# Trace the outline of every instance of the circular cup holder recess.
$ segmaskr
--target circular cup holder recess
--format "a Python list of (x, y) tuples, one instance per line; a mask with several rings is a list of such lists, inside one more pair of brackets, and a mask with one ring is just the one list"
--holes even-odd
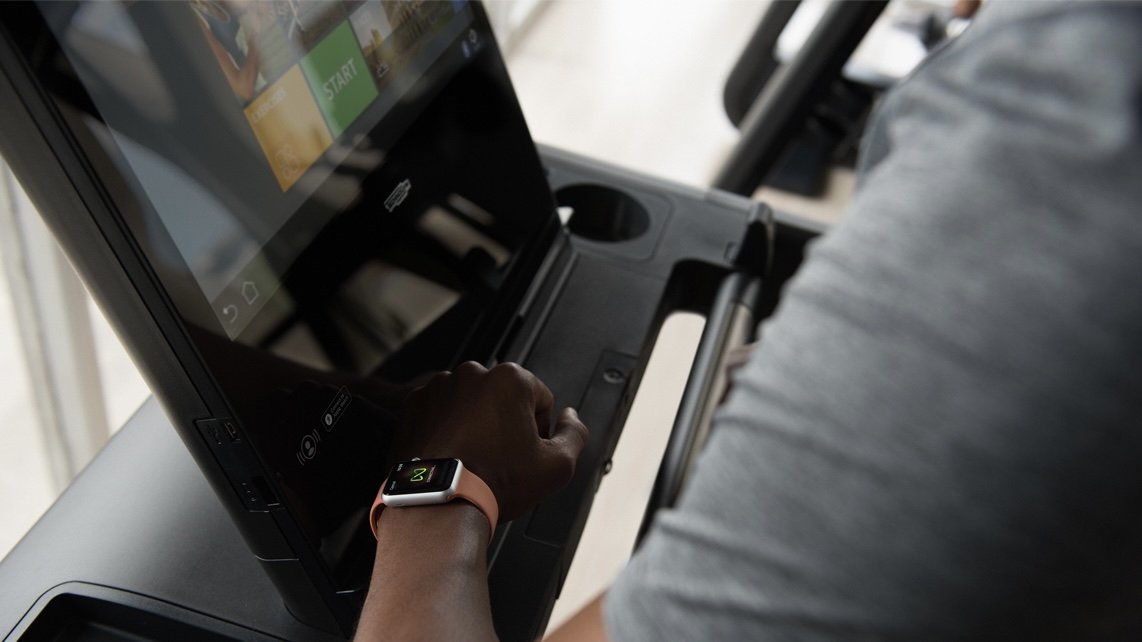
[(646, 233), (650, 226), (650, 215), (644, 206), (632, 196), (613, 188), (595, 184), (576, 184), (559, 189), (554, 193), (558, 205), (572, 208), (573, 213), (567, 225), (570, 232), (577, 236), (594, 241), (612, 243), (632, 240)]

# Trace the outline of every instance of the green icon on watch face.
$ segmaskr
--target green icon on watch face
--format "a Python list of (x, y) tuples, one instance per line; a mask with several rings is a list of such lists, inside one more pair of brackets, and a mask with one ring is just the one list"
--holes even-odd
[(414, 460), (397, 464), (392, 470), (387, 488), (387, 495), (430, 493), (446, 491), (456, 479), (459, 461), (455, 459), (436, 459), (432, 460)]

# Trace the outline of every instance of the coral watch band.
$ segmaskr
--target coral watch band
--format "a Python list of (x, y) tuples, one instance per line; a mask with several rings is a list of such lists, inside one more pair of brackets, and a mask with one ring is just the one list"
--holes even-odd
[[(447, 501), (462, 499), (474, 505), (483, 512), (489, 522), (490, 531), (489, 538), (493, 536), (495, 532), (499, 514), (498, 503), (489, 486), (478, 476), (463, 466), (462, 461), (457, 472), (459, 479), (456, 491)], [(384, 506), (384, 491), (388, 484), (387, 478), (379, 490), (369, 513), (369, 524), (374, 537), (378, 537), (377, 520), (381, 510)]]
[(498, 503), (489, 486), (479, 477), (466, 468), (462, 472), (457, 491), (452, 499), (463, 499), (474, 505), (482, 511), (489, 521), (489, 540), (494, 536), (499, 514)]

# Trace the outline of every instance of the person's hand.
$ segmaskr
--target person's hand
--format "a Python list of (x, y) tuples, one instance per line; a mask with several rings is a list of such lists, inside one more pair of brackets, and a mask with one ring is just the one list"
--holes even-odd
[(735, 373), (746, 365), (752, 357), (758, 346), (758, 342), (753, 342), (733, 347), (727, 352), (722, 364), (725, 370), (727, 378), (732, 377)]
[(969, 19), (973, 17), (982, 5), (982, 0), (957, 0), (953, 7), (953, 13), (957, 18)]
[(740, 370), (748, 363), (758, 346), (757, 342), (736, 346), (727, 352), (722, 363), (726, 383), (719, 402), (720, 404), (725, 402), (728, 398), (733, 384), (733, 378), (736, 372)]
[(587, 441), (588, 431), (572, 408), (565, 408), (559, 416), (553, 433), (548, 438), (554, 401), (551, 391), (529, 371), (515, 364), (501, 364), (489, 370), (474, 362), (466, 362), (452, 371), (437, 374), (425, 385), (411, 393), (406, 401), (400, 434), (394, 446), (394, 454), (398, 460), (444, 458), (458, 458), (491, 488), (499, 505), (501, 521), (510, 521), (571, 480), (577, 459)]

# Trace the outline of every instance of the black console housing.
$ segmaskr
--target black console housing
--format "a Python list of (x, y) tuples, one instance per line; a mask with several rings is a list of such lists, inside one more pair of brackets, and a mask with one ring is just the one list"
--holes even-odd
[[(781, 282), (797, 268), (806, 243), (822, 229), (808, 221), (772, 213), (763, 205), (733, 195), (672, 184), (553, 149), (540, 150), (557, 201), (575, 209), (548, 268), (550, 272), (499, 358), (522, 362), (550, 386), (560, 403), (575, 405), (593, 433), (571, 484), (507, 527), (491, 553), (490, 585), (497, 631), (504, 640), (530, 640), (542, 633), (582, 532), (594, 492), (605, 473), (657, 332), (665, 318), (678, 310), (714, 315), (720, 286), (735, 275), (758, 279), (757, 267), (773, 264)], [(0, 629), (11, 639), (79, 639), (96, 630), (122, 640), (134, 635), (155, 639), (344, 639), (338, 634), (303, 624), (282, 602), (263, 565), (251, 558), (238, 533), (153, 399), (134, 417), (0, 566)], [(771, 310), (782, 283), (766, 281), (738, 303), (764, 314)], [(750, 237), (775, 231), (777, 254), (758, 258)], [(604, 207), (617, 223), (587, 220), (600, 214), (592, 207)], [(696, 364), (695, 375), (712, 364)]]

